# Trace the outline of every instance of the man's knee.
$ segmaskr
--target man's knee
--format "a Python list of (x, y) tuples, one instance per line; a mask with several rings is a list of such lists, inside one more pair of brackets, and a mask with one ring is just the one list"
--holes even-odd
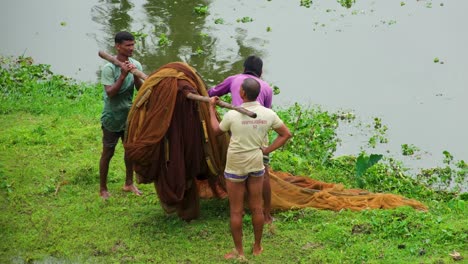
[(102, 153), (102, 158), (107, 159), (111, 159), (113, 156), (115, 152), (115, 147), (104, 147)]
[(235, 210), (236, 211), (231, 210), (230, 213), (230, 218), (233, 219), (239, 219), (239, 220), (243, 218), (244, 211), (243, 213), (243, 211), (239, 211)]
[(263, 207), (259, 206), (255, 206), (255, 207), (250, 208), (251, 214), (254, 215), (261, 215), (259, 214), (263, 215)]

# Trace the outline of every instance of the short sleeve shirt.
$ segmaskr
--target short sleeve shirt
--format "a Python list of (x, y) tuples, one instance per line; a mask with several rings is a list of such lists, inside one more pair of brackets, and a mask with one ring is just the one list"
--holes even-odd
[[(128, 74), (124, 81), (118, 94), (110, 98), (105, 91), (104, 86), (103, 96), (104, 106), (101, 117), (101, 123), (104, 128), (112, 132), (117, 132), (124, 131), (128, 114), (132, 104), (135, 85), (134, 84), (134, 78), (132, 74)], [(114, 84), (121, 74), (121, 71), (119, 67), (111, 63), (108, 63), (103, 66), (101, 73), (101, 82), (103, 86)], [(138, 70), (143, 71), (140, 62), (129, 57), (129, 61), (136, 66)]]
[(227, 159), (225, 171), (232, 174), (243, 175), (264, 169), (262, 147), (266, 136), (269, 130), (278, 128), (284, 124), (276, 113), (272, 110), (261, 105), (258, 101), (243, 103), (241, 106), (257, 114), (257, 118), (252, 118), (248, 116), (232, 110), (227, 112), (220, 123), (220, 129), (224, 131), (231, 130), (231, 136), (227, 154)]

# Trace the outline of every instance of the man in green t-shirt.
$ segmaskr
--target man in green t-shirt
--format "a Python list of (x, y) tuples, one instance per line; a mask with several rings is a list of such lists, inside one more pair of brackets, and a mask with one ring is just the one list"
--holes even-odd
[[(102, 113), (101, 120), (103, 135), (103, 150), (101, 155), (99, 167), (100, 175), (100, 195), (103, 199), (107, 199), (110, 195), (107, 188), (107, 179), (110, 162), (114, 154), (119, 138), (123, 140), (126, 122), (129, 111), (132, 104), (134, 89), (139, 89), (143, 81), (129, 72), (135, 68), (142, 71), (142, 65), (136, 60), (130, 58), (133, 54), (135, 42), (134, 37), (130, 32), (118, 32), (115, 36), (115, 47), (117, 52), (116, 59), (122, 62), (121, 68), (109, 62), (103, 66), (101, 74), (101, 80), (104, 90), (103, 96), (104, 106)], [(138, 195), (142, 194), (133, 183), (133, 170), (131, 162), (125, 157), (124, 158), (126, 169), (126, 179), (123, 188), (124, 191), (132, 192)]]

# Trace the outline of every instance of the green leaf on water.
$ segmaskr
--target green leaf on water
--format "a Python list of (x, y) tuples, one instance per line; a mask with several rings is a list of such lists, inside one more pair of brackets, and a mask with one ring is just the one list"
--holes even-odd
[(199, 5), (195, 7), (194, 8), (194, 12), (199, 15), (207, 15), (208, 13), (208, 6), (203, 5)]
[(253, 18), (249, 17), (245, 17), (238, 19), (235, 21), (245, 23), (252, 22), (253, 20)]
[(352, 7), (353, 4), (355, 4), (355, 0), (337, 0), (338, 4), (339, 2), (341, 6), (348, 8), (348, 9)]
[(165, 35), (167, 34), (162, 33), (159, 35), (158, 46), (163, 47), (167, 46), (171, 43), (170, 42), (167, 36)]
[(279, 87), (275, 85), (272, 86), (274, 95), (276, 95), (280, 94), (281, 91)]
[(300, 6), (303, 6), (307, 8), (311, 8), (310, 7), (312, 4), (312, 0), (301, 0), (300, 2)]

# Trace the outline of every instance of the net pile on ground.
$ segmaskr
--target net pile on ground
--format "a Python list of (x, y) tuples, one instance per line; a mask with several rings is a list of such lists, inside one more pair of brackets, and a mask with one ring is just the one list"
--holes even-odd
[(408, 199), (400, 195), (377, 193), (371, 193), (367, 191), (358, 189), (344, 189), (344, 185), (322, 182), (306, 177), (296, 176), (282, 172), (270, 172), (271, 177), (270, 181), (272, 185), (272, 208), (284, 210), (294, 208), (312, 207), (316, 208), (333, 210), (337, 211), (343, 209), (359, 210), (370, 209), (389, 209), (401, 206), (410, 206), (419, 210), (427, 210), (427, 207), (418, 201), (412, 199)]
[[(138, 92), (128, 117), (126, 137), (124, 146), (128, 156), (134, 163), (134, 169), (139, 183), (154, 183), (162, 206), (167, 213), (176, 212), (182, 219), (189, 220), (199, 216), (199, 198), (226, 198), (223, 174), (229, 138), (228, 134), (216, 137), (210, 128), (208, 104), (188, 99), (186, 95), (190, 93), (207, 96), (206, 86), (195, 70), (185, 63), (176, 62), (164, 65), (150, 75)], [(319, 182), (307, 177), (293, 175), (283, 172), (270, 171), (272, 194), (272, 209), (285, 210), (309, 207), (334, 210), (348, 209), (357, 210), (381, 208), (386, 209), (407, 205), (420, 210), (427, 210), (425, 206), (419, 202), (398, 195), (369, 193), (363, 190), (345, 190), (341, 184)]]
[[(270, 170), (270, 180), (272, 197), (271, 206), (273, 210), (284, 210), (299, 209), (309, 207), (338, 211), (344, 209), (357, 210), (374, 209), (390, 209), (402, 206), (410, 206), (418, 210), (426, 211), (427, 207), (418, 201), (398, 195), (385, 193), (371, 193), (365, 190), (357, 189), (345, 189), (343, 185), (318, 181), (308, 177), (293, 175), (289, 173)], [(211, 192), (206, 182), (202, 181), (197, 181), (199, 188), (199, 193), (202, 198), (226, 197), (226, 193), (220, 193), (220, 187), (217, 194)]]

